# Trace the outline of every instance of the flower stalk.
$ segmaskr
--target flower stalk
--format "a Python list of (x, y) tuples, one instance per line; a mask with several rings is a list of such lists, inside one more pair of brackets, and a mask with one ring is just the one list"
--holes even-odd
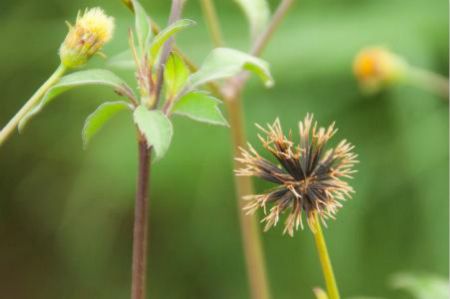
[[(240, 225), (245, 257), (248, 278), (250, 285), (251, 298), (256, 299), (270, 299), (270, 290), (266, 272), (265, 261), (260, 237), (256, 217), (253, 215), (246, 215), (242, 209), (243, 205), (242, 198), (247, 195), (254, 193), (253, 185), (249, 177), (235, 177), (236, 191), (238, 202)], [(242, 109), (241, 92), (247, 78), (244, 72), (229, 80), (220, 92), (227, 108), (233, 144), (234, 156), (238, 154), (239, 148), (245, 146), (247, 138), (246, 139), (244, 114)], [(251, 54), (258, 56), (262, 51), (269, 41), (271, 37), (293, 3), (293, 0), (283, 0), (280, 4), (271, 21), (267, 28), (256, 38), (255, 43), (251, 48)], [(203, 0), (201, 1), (208, 28), (215, 46), (220, 47), (224, 45), (223, 36), (220, 25), (214, 5), (213, 0)], [(241, 162), (235, 160), (235, 167), (240, 168)]]
[[(240, 221), (240, 226), (248, 278), (250, 285), (251, 298), (256, 299), (270, 299), (269, 284), (267, 278), (265, 262), (256, 215), (245, 215), (243, 208), (244, 203), (241, 199), (245, 196), (254, 193), (253, 185), (251, 179), (252, 178), (235, 176), (236, 192), (238, 200), (238, 213)], [(229, 114), (229, 121), (233, 143), (233, 148), (234, 156), (238, 155), (240, 147), (246, 146), (246, 138), (244, 117), (240, 98), (225, 100)], [(235, 169), (242, 167), (241, 162), (235, 160)]]
[(443, 76), (427, 70), (411, 66), (410, 66), (408, 71), (407, 78), (409, 83), (415, 85), (420, 88), (427, 90), (436, 94), (440, 96), (444, 100), (448, 101), (449, 97), (449, 79)]
[(340, 297), (337, 285), (332, 266), (327, 247), (321, 226), (319, 217), (317, 212), (313, 221), (311, 221), (312, 226), (312, 230), (315, 241), (317, 251), (321, 265), (327, 289), (328, 297), (330, 299), (340, 299)]
[(17, 127), (22, 118), (36, 106), (45, 94), (53, 85), (57, 83), (62, 76), (63, 76), (67, 69), (63, 64), (60, 64), (56, 70), (22, 107), (13, 117), (0, 132), (0, 146), (7, 140)]

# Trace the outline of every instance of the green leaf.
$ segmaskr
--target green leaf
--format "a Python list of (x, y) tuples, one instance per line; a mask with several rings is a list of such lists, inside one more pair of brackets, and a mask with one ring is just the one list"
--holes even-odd
[(413, 298), (422, 299), (449, 299), (449, 284), (448, 279), (434, 275), (420, 274), (400, 273), (393, 276), (391, 280), (392, 286), (397, 289), (402, 289), (407, 291), (415, 297)]
[(268, 63), (263, 60), (237, 50), (226, 48), (216, 48), (207, 57), (198, 71), (190, 76), (191, 88), (204, 84), (211, 81), (222, 79), (234, 76), (244, 70), (252, 71), (260, 77), (268, 88), (274, 84), (270, 71)]
[(99, 105), (95, 111), (86, 118), (82, 132), (83, 147), (86, 148), (88, 144), (92, 138), (105, 124), (108, 121), (120, 111), (127, 109), (131, 109), (128, 103), (124, 101), (116, 101), (114, 102), (106, 102)]
[(254, 39), (264, 30), (267, 25), (270, 18), (270, 9), (267, 0), (235, 0), (244, 12), (250, 25), (252, 39)]
[(188, 68), (181, 57), (175, 53), (171, 53), (167, 60), (165, 69), (164, 74), (164, 80), (166, 88), (166, 98), (172, 98), (178, 94), (182, 89), (187, 81), (190, 74), (190, 72)]
[(108, 64), (109, 66), (121, 69), (133, 69), (135, 68), (135, 64), (132, 53), (130, 49), (128, 49), (116, 55), (115, 55), (108, 59)]
[(220, 101), (209, 95), (205, 93), (199, 92), (192, 92), (185, 95), (178, 101), (177, 101), (172, 110), (173, 113), (186, 116), (194, 120), (211, 124), (218, 125), (229, 126), (226, 120), (222, 114), (218, 106)]
[(327, 293), (322, 289), (320, 288), (314, 288), (313, 291), (315, 295), (316, 299), (328, 299)]
[(180, 31), (195, 24), (195, 22), (191, 20), (186, 19), (182, 19), (175, 22), (164, 29), (155, 37), (150, 49), (150, 57), (154, 60), (157, 56), (161, 48), (168, 39), (175, 34)]
[(147, 52), (148, 47), (149, 47), (152, 36), (151, 25), (151, 20), (143, 7), (138, 0), (132, 0), (135, 16), (135, 27), (139, 46), (142, 52), (143, 53)]
[(134, 114), (134, 121), (138, 127), (140, 131), (145, 137), (148, 143), (149, 147), (152, 146), (154, 150), (155, 154), (155, 160), (158, 160), (164, 156), (168, 149), (171, 142), (172, 137), (173, 133), (173, 129), (172, 124), (165, 114), (158, 110), (149, 110), (144, 106), (140, 106), (135, 109)]
[(103, 85), (112, 87), (119, 92), (123, 92), (126, 90), (130, 90), (125, 82), (111, 71), (99, 69), (93, 69), (91, 70), (81, 71), (72, 73), (61, 78), (60, 81), (47, 91), (38, 105), (34, 107), (31, 111), (22, 118), (18, 127), (20, 132), (22, 130), (31, 118), (37, 114), (58, 95), (75, 87), (86, 85)]

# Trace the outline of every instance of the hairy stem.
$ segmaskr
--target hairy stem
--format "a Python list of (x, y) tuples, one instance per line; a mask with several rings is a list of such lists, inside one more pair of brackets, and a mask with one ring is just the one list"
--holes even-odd
[(48, 90), (62, 77), (66, 70), (66, 68), (61, 64), (55, 71), (47, 80), (33, 95), (12, 118), (0, 132), (0, 146), (6, 141), (17, 127), (22, 118), (36, 106)]
[[(253, 186), (250, 177), (239, 176), (235, 176), (235, 180), (238, 203), (238, 213), (240, 221), (240, 225), (246, 265), (248, 277), (250, 285), (251, 298), (256, 299), (270, 299), (269, 285), (266, 273), (265, 261), (257, 222), (256, 215), (245, 215), (243, 209), (243, 203), (242, 199), (245, 195), (254, 194)], [(247, 139), (245, 134), (244, 119), (240, 98), (236, 98), (226, 100), (229, 116), (230, 127), (232, 135), (234, 156), (239, 156), (239, 147), (244, 147)], [(235, 161), (235, 170), (244, 167), (237, 161)]]
[(133, 238), (132, 272), (131, 299), (142, 299), (146, 298), (146, 284), (147, 262), (148, 208), (148, 196), (150, 169), (150, 151), (144, 137), (139, 136), (138, 145), (139, 160), (137, 184), (134, 221)]
[(314, 220), (310, 222), (313, 226), (313, 233), (316, 245), (317, 250), (321, 265), (326, 285), (329, 299), (339, 299), (340, 297), (337, 285), (332, 266), (329, 256), (324, 236), (321, 228), (319, 216), (316, 213)]
[(449, 79), (441, 75), (422, 69), (414, 67), (410, 67), (408, 73), (409, 77), (408, 78), (410, 83), (419, 87), (430, 91), (435, 93), (440, 96), (445, 100), (448, 100), (449, 94)]
[(221, 31), (220, 25), (216, 11), (213, 1), (214, 0), (201, 0), (202, 8), (204, 16), (205, 14), (208, 29), (209, 29), (211, 37), (216, 48), (217, 47), (221, 47), (224, 43), (223, 39), (223, 35)]

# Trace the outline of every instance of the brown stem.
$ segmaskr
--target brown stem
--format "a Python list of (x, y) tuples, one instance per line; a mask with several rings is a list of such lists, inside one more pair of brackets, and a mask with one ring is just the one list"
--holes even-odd
[[(269, 286), (266, 273), (265, 261), (263, 253), (257, 221), (255, 215), (245, 215), (243, 209), (243, 203), (242, 199), (245, 195), (254, 194), (253, 186), (250, 177), (235, 176), (235, 180), (238, 203), (238, 213), (241, 227), (242, 239), (248, 277), (250, 285), (251, 298), (256, 299), (269, 299), (270, 295)], [(233, 142), (234, 157), (239, 155), (239, 148), (245, 146), (246, 140), (243, 110), (242, 112), (240, 97), (239, 98), (227, 99), (225, 102), (228, 109), (230, 126)], [(237, 161), (235, 161), (235, 170), (244, 167)]]
[(214, 0), (201, 0), (201, 2), (203, 13), (207, 20), (208, 28), (215, 47), (221, 47), (224, 43), (223, 35), (221, 31), (221, 29), (215, 7), (213, 1)]
[(266, 29), (262, 32), (260, 36), (258, 36), (250, 52), (253, 56), (259, 56), (262, 52), (270, 40), (276, 30), (294, 2), (294, 0), (283, 0), (277, 8), (269, 24)]
[(131, 299), (144, 299), (146, 295), (146, 283), (147, 261), (147, 242), (148, 220), (148, 194), (150, 170), (150, 151), (144, 138), (140, 136), (138, 142), (139, 160), (137, 186), (136, 194), (134, 222), (133, 241), (132, 272), (132, 276)]

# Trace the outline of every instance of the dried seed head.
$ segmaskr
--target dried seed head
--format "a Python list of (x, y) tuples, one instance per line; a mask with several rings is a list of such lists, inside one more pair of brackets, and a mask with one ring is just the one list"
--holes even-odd
[(397, 82), (402, 79), (405, 75), (407, 64), (402, 58), (386, 49), (378, 47), (363, 49), (355, 58), (353, 66), (353, 71), (359, 82), (363, 91), (370, 93), (377, 92), (386, 86)]
[(96, 7), (88, 10), (86, 9), (83, 15), (78, 14), (75, 25), (73, 26), (68, 23), (69, 31), (59, 50), (61, 61), (67, 68), (74, 68), (82, 66), (87, 63), (90, 57), (97, 53), (112, 37), (114, 29), (114, 18), (107, 16), (101, 8)]
[[(249, 144), (247, 150), (241, 148), (241, 156), (235, 159), (243, 166), (235, 171), (238, 176), (255, 176), (276, 184), (276, 187), (264, 194), (249, 195), (244, 198), (249, 203), (243, 208), (248, 214), (252, 214), (261, 207), (264, 211), (265, 216), (262, 221), (266, 223), (265, 231), (278, 223), (281, 213), (289, 210), (283, 233), (287, 233), (292, 236), (299, 227), (303, 228), (302, 214), (304, 213), (310, 228), (316, 213), (323, 222), (329, 217), (333, 218), (338, 209), (343, 206), (339, 202), (351, 197), (354, 190), (344, 179), (351, 178), (354, 172), (353, 167), (357, 162), (357, 155), (352, 152), (354, 147), (344, 139), (335, 148), (325, 149), (327, 143), (337, 131), (332, 123), (328, 128), (318, 127), (311, 114), (307, 114), (303, 122), (299, 122), (300, 143), (296, 146), (292, 139), (292, 132), (289, 132), (288, 136), (284, 135), (278, 119), (266, 128), (256, 125), (265, 134), (258, 136), (264, 147), (277, 159), (278, 165), (264, 158)], [(270, 210), (266, 211), (269, 204)]]

